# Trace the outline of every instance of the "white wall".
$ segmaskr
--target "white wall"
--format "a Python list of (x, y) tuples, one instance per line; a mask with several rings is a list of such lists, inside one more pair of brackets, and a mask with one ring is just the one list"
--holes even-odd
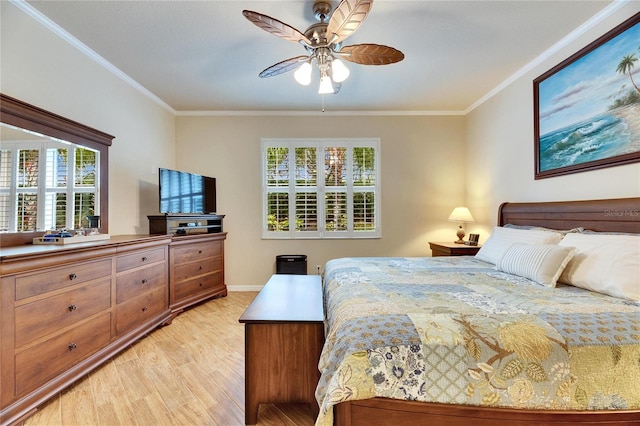
[[(176, 119), (177, 163), (178, 168), (217, 177), (218, 213), (226, 215), (224, 226), (229, 233), (226, 245), (226, 280), (229, 285), (262, 285), (275, 270), (275, 256), (281, 254), (304, 254), (308, 255), (309, 273), (315, 273), (315, 265), (339, 256), (430, 256), (428, 241), (454, 241), (456, 225), (446, 221), (452, 209), (463, 201), (464, 187), (464, 116), (365, 117), (361, 116), (319, 116), (183, 116)], [(381, 139), (382, 211), (382, 240), (262, 240), (260, 139), (264, 138), (320, 137), (375, 137)]]
[(174, 165), (174, 115), (131, 87), (8, 2), (2, 1), (0, 5), (0, 57), (1, 63), (0, 92), (115, 136), (110, 152), (109, 197), (110, 201), (109, 218), (111, 234), (148, 234), (147, 214), (157, 213), (157, 194), (153, 193), (153, 189), (157, 190), (157, 176), (152, 174), (152, 164)]
[(533, 80), (639, 11), (638, 2), (631, 2), (611, 16), (520, 78), (466, 116), (467, 166), (475, 172), (467, 174), (466, 191), (466, 201), (477, 221), (486, 224), (477, 230), (486, 237), (491, 227), (496, 224), (498, 205), (505, 201), (544, 201), (636, 197), (640, 196), (640, 163), (632, 164), (538, 180), (534, 180)]

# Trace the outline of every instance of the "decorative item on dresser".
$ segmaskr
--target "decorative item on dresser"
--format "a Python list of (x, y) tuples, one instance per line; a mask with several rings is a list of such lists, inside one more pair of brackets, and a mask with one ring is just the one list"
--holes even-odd
[(481, 246), (479, 245), (464, 245), (456, 243), (442, 242), (429, 242), (430, 248), (432, 251), (432, 257), (441, 256), (473, 256), (480, 250)]
[(0, 360), (0, 425), (13, 424), (33, 413), (38, 406), (152, 330), (168, 321), (171, 317), (168, 301), (168, 247), (171, 237), (163, 236), (117, 236), (107, 240), (71, 245), (58, 246), (34, 245), (3, 248), (0, 257), (0, 341), (1, 345)]

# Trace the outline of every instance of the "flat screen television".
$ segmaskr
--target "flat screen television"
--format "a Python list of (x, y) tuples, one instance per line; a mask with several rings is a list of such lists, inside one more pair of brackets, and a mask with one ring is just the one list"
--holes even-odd
[(197, 174), (163, 168), (159, 168), (160, 213), (167, 214), (199, 214), (216, 213), (216, 178), (204, 176)]

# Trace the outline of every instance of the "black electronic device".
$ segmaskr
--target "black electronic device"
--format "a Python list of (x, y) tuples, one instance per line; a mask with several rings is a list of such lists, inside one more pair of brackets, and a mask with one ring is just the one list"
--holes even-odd
[(478, 244), (479, 238), (479, 234), (470, 234), (469, 236), (469, 240), (464, 244), (472, 246), (477, 246)]
[(168, 169), (164, 168), (159, 168), (159, 188), (160, 200), (159, 207), (160, 213), (167, 214), (208, 214), (216, 212), (216, 180), (215, 178), (187, 172)]

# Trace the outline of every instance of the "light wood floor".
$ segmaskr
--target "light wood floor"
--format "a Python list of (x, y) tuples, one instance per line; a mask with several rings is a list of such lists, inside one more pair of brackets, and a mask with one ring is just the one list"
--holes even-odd
[[(244, 424), (244, 326), (237, 320), (257, 294), (256, 292), (230, 292), (227, 297), (212, 300), (188, 310), (174, 319), (171, 325), (158, 329), (69, 388), (43, 406), (36, 414), (24, 421), (23, 425), (106, 426), (127, 425), (213, 425), (228, 426)], [(266, 404), (260, 406), (258, 425), (295, 425), (306, 426), (314, 423), (310, 410), (304, 405), (297, 404), (279, 405)]]

